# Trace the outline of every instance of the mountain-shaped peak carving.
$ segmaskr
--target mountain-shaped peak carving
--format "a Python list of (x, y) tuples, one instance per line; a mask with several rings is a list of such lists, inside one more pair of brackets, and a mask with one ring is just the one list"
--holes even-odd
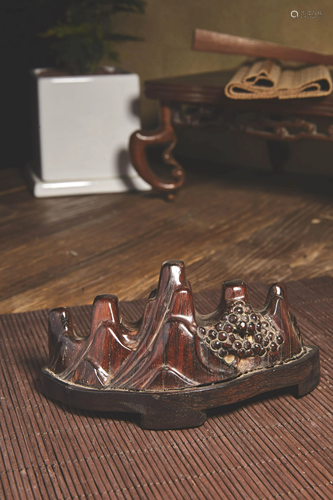
[(49, 319), (49, 346), (50, 358), (48, 370), (61, 380), (91, 388), (140, 390), (151, 391), (195, 387), (233, 379), (241, 374), (273, 366), (302, 355), (302, 343), (295, 318), (289, 313), (285, 288), (282, 284), (275, 284), (270, 287), (265, 305), (259, 310), (255, 310), (250, 304), (246, 286), (242, 279), (223, 282), (221, 300), (216, 310), (207, 315), (196, 314), (190, 283), (186, 279), (184, 262), (171, 259), (162, 265), (157, 288), (150, 294), (141, 321), (131, 322), (120, 316), (117, 296), (105, 294), (97, 296), (92, 307), (91, 332), (74, 332), (69, 309), (61, 308), (51, 311)]

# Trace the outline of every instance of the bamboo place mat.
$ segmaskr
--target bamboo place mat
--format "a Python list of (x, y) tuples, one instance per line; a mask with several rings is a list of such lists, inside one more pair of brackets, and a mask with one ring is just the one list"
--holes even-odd
[[(47, 310), (0, 316), (1, 395), (1, 411), (0, 498), (11, 499), (109, 499), (281, 499), (333, 499), (333, 435), (332, 420), (333, 398), (332, 384), (333, 332), (333, 279), (326, 277), (288, 283), (290, 308), (298, 318), (305, 343), (318, 345), (320, 349), (322, 378), (318, 388), (298, 401), (287, 391), (272, 392), (269, 398), (260, 396), (244, 404), (238, 404), (209, 412), (207, 422), (199, 428), (174, 431), (143, 431), (138, 425), (138, 416), (75, 410), (47, 399), (38, 392), (38, 378), (40, 369), (47, 361)], [(196, 307), (202, 312), (210, 312), (218, 303), (219, 291), (198, 293), (195, 297)], [(90, 306), (72, 308), (77, 324), (88, 330)], [(262, 304), (268, 287), (261, 285), (249, 286), (254, 305)], [(139, 317), (145, 301), (123, 303), (123, 311), (129, 315)]]
[(253, 62), (247, 62), (240, 67), (225, 88), (225, 93), (227, 97), (234, 99), (261, 99), (274, 98), (285, 99), (298, 98), (317, 97), (329, 95), (332, 91), (332, 81), (329, 69), (324, 65), (309, 66), (298, 68), (282, 68), (279, 63), (271, 60), (260, 60)]

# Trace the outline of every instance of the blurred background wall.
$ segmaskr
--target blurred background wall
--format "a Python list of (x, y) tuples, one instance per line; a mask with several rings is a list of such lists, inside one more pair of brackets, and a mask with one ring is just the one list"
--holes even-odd
[[(333, 53), (333, 0), (236, 0), (232, 2), (225, 0), (148, 0), (145, 15), (138, 18), (120, 15), (117, 18), (117, 30), (125, 32), (135, 31), (146, 40), (139, 43), (126, 43), (119, 45), (122, 66), (138, 73), (143, 81), (149, 79), (186, 74), (214, 71), (236, 67), (245, 59), (238, 56), (230, 56), (191, 51), (191, 41), (194, 28), (199, 28), (275, 42), (306, 49)], [(176, 152), (186, 156), (266, 170), (271, 168), (265, 141), (259, 138), (252, 138), (228, 133), (222, 134), (201, 132), (189, 129), (179, 132), (179, 141)], [(299, 141), (290, 145), (290, 155), (284, 167), (289, 171), (333, 173), (330, 163), (330, 159), (333, 153), (333, 144), (310, 141)], [(158, 103), (147, 99), (142, 96), (141, 106), (143, 126), (149, 129), (157, 124)], [(291, 10), (306, 11), (321, 11), (324, 16), (320, 19), (304, 19), (291, 17)]]
[[(147, 79), (218, 70), (235, 67), (243, 61), (241, 57), (193, 52), (190, 48), (194, 27), (277, 42), (301, 48), (333, 53), (333, 4), (331, 0), (233, 0), (147, 0), (146, 14), (142, 15), (117, 14), (114, 20), (114, 28), (118, 32), (144, 37), (143, 42), (125, 42), (117, 45), (121, 66), (140, 75), (141, 82)], [(28, 74), (30, 68), (53, 65), (47, 50), (47, 40), (37, 38), (36, 33), (44, 30), (57, 9), (57, 0), (44, 10), (36, 0), (5, 0), (1, 10), (1, 43), (0, 52), (2, 56), (5, 90), (2, 94), (4, 101), (2, 121), (6, 130), (1, 167), (8, 167), (24, 163), (31, 156)], [(188, 131), (178, 147), (182, 154), (201, 156), (213, 160), (247, 164), (267, 168), (267, 154), (262, 147), (260, 139), (233, 138), (232, 147), (228, 137), (218, 139), (204, 135), (198, 138), (195, 131)], [(321, 163), (325, 163), (333, 151), (333, 144), (313, 143), (304, 147), (304, 142), (293, 145), (293, 165), (298, 162), (304, 168), (313, 164), (312, 154)], [(143, 96), (141, 106), (143, 126), (150, 129), (158, 122), (158, 106), (155, 101), (146, 100)], [(322, 19), (295, 19), (290, 16), (291, 10), (323, 11)]]
[[(145, 16), (129, 16), (118, 14), (116, 21), (117, 31), (135, 33), (144, 38), (144, 42), (132, 43), (128, 42), (118, 45), (122, 66), (138, 73), (142, 80), (170, 76), (211, 71), (234, 67), (242, 61), (240, 57), (190, 51), (193, 29), (199, 28), (275, 42), (306, 49), (333, 53), (333, 0), (236, 0), (232, 2), (225, 0), (148, 0)], [(144, 125), (154, 121), (157, 106), (143, 99), (142, 108)], [(291, 10), (306, 11), (323, 11), (323, 19), (295, 19), (290, 16)]]

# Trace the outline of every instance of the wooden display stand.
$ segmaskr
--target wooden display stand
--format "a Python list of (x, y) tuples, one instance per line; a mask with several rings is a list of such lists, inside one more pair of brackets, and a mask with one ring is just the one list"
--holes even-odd
[[(268, 150), (273, 168), (279, 171), (282, 166), (276, 159), (277, 146), (282, 140), (285, 144), (302, 139), (307, 139), (333, 142), (333, 94), (326, 97), (302, 99), (292, 99), (285, 101), (274, 99), (265, 99), (246, 101), (239, 101), (227, 98), (223, 90), (236, 71), (232, 70), (147, 81), (144, 85), (144, 93), (146, 97), (160, 101), (161, 117), (160, 129), (154, 132), (138, 131), (132, 134), (130, 142), (130, 151), (132, 163), (141, 177), (160, 193), (164, 193), (171, 199), (184, 183), (185, 175), (184, 168), (172, 157), (172, 152), (177, 142), (177, 127), (188, 127), (203, 128), (207, 130), (233, 131), (267, 139)], [(151, 168), (146, 156), (146, 151), (151, 145), (166, 144), (166, 150), (163, 156), (164, 165), (172, 167), (171, 175), (172, 179), (168, 182), (156, 175)]]
[[(175, 126), (192, 127), (203, 127), (214, 130), (229, 130), (261, 137), (268, 140), (268, 150), (273, 168), (277, 170), (281, 170), (281, 162), (276, 159), (276, 141), (295, 141), (301, 139), (310, 139), (333, 141), (333, 93), (327, 96), (303, 99), (290, 99), (283, 101), (278, 99), (240, 100), (229, 99), (225, 94), (225, 88), (235, 74), (235, 70), (159, 79), (145, 82), (144, 93), (147, 98), (159, 100), (161, 110), (161, 126), (156, 132), (137, 131), (133, 133), (130, 140), (130, 151), (133, 165), (142, 178), (158, 191), (166, 194), (169, 199), (173, 199), (175, 193), (184, 183), (185, 173), (182, 167), (172, 156), (172, 152), (177, 142)], [(272, 59), (294, 61), (301, 63), (333, 65), (333, 55), (292, 48), (278, 44), (195, 29), (192, 47), (194, 50)], [(156, 144), (165, 144), (167, 148), (163, 156), (164, 163), (172, 167), (172, 179), (168, 182), (158, 177), (151, 169), (146, 157), (146, 148)], [(319, 126), (317, 122), (319, 118), (325, 118), (326, 124)]]

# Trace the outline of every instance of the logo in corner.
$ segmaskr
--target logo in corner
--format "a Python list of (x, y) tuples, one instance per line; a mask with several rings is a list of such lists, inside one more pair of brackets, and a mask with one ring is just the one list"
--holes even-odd
[(309, 19), (319, 19), (323, 18), (323, 11), (310, 11), (312, 10), (306, 11), (300, 11), (300, 13), (296, 10), (292, 10), (290, 13), (290, 14), (292, 18)]

